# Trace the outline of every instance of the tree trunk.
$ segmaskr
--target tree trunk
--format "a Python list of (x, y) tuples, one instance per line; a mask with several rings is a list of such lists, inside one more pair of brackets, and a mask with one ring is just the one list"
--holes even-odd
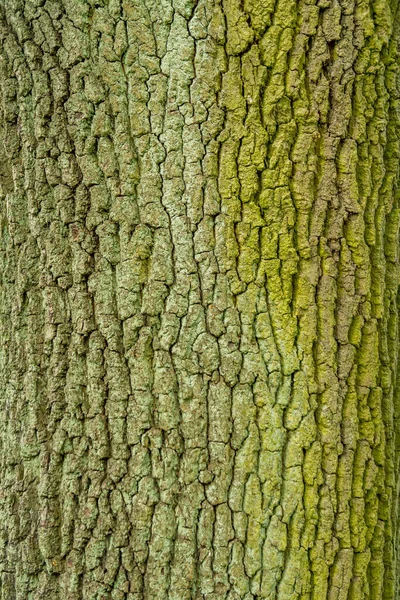
[(1, 95), (0, 386), (1, 435), (0, 464), (0, 575), (2, 600), (395, 600), (400, 592), (397, 582), (400, 384), (397, 380), (399, 349), (399, 23), (398, 0), (0, 0)]

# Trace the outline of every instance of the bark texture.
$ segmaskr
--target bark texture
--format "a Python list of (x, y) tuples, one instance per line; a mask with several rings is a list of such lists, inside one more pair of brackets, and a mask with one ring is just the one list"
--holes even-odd
[(0, 572), (1, 600), (397, 600), (398, 495), (399, 339), (399, 24), (398, 0), (0, 0), (1, 157), (0, 250)]

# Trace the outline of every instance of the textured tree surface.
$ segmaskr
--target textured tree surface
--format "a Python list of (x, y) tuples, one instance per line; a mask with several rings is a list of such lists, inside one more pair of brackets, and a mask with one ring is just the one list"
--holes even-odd
[(0, 220), (0, 596), (2, 600), (389, 600), (399, 599), (397, 562), (399, 407), (399, 217), (400, 98), (398, 41), (400, 30), (397, 0), (0, 0)]

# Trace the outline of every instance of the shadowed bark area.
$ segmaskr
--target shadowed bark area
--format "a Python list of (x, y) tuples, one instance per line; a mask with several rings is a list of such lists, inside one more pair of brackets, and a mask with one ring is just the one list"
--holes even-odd
[(11, 600), (395, 600), (399, 591), (397, 581), (399, 448), (399, 167), (400, 147), (398, 0), (0, 0), (0, 599)]

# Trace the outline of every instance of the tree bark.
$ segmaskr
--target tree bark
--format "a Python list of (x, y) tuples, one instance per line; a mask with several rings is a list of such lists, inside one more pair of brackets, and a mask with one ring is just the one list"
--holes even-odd
[(0, 0), (1, 157), (0, 322), (0, 579), (2, 600), (393, 600), (398, 599), (399, 387), (399, 47), (400, 26), (398, 0)]

